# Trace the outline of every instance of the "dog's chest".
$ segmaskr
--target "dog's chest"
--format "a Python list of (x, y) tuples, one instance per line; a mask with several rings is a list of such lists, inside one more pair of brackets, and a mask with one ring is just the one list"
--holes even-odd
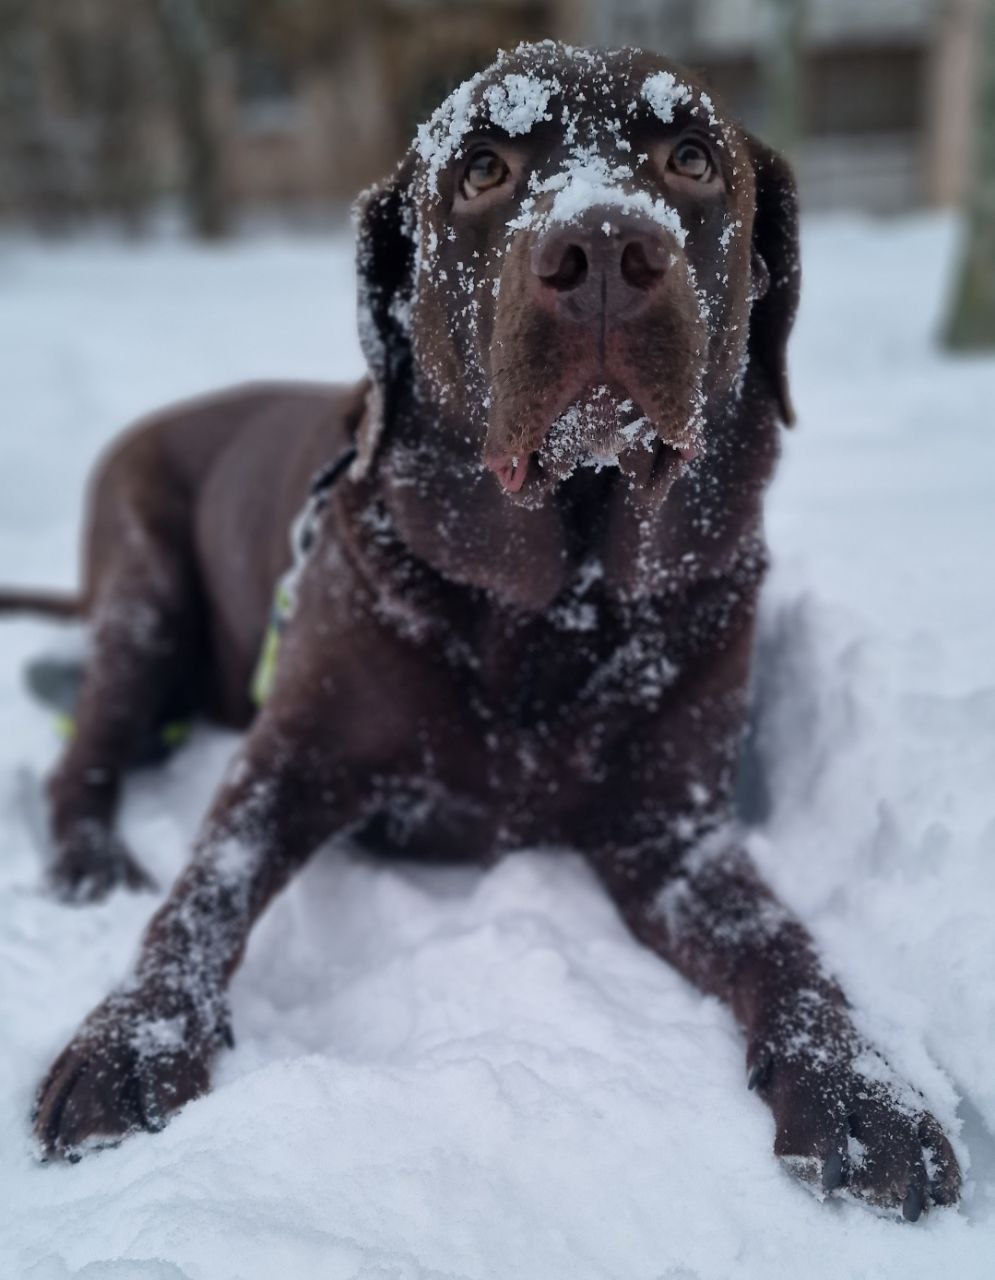
[(554, 808), (558, 791), (604, 779), (618, 740), (665, 711), (668, 695), (679, 674), (682, 648), (675, 628), (677, 620), (660, 609), (620, 608), (595, 589), (568, 595), (540, 617), (495, 620), (477, 636), (467, 687), (487, 750), (490, 787), (501, 793), (530, 798), (531, 807)]
[(501, 627), (485, 636), (477, 652), (476, 672), (479, 689), (493, 719), (515, 732), (614, 714), (624, 714), (624, 707), (644, 708), (662, 700), (677, 674), (677, 636), (668, 637), (662, 625), (650, 626), (607, 608), (603, 601), (594, 598), (557, 604), (539, 619), (524, 621), (511, 628)]

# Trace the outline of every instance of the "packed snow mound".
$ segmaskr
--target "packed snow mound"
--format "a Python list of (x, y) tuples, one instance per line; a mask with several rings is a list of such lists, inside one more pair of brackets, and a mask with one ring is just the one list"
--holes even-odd
[[(19, 672), (32, 654), (78, 649), (79, 632), (25, 619), (0, 624), (0, 1028), (0, 1274), (21, 1280), (713, 1280), (988, 1277), (995, 1252), (995, 988), (992, 976), (995, 887), (995, 605), (989, 583), (995, 554), (995, 361), (941, 359), (932, 338), (952, 264), (953, 226), (916, 220), (885, 226), (838, 220), (805, 227), (805, 299), (791, 358), (799, 417), (768, 507), (774, 569), (765, 594), (757, 662), (758, 707), (743, 799), (757, 826), (753, 851), (772, 883), (809, 924), (856, 1005), (862, 1026), (952, 1128), (968, 1175), (963, 1206), (910, 1228), (849, 1205), (819, 1205), (777, 1166), (768, 1111), (745, 1089), (743, 1045), (729, 1015), (632, 942), (587, 869), (573, 855), (525, 850), (486, 872), (374, 864), (331, 849), (317, 859), (260, 922), (232, 991), (237, 1048), (219, 1056), (213, 1094), (185, 1108), (161, 1135), (135, 1137), (74, 1167), (36, 1164), (26, 1121), (35, 1084), (82, 1016), (123, 975), (157, 896), (119, 894), (101, 906), (73, 910), (40, 894), (36, 786), (58, 748), (50, 720), (23, 693)], [(5, 429), (0, 435), (0, 582), (60, 586), (73, 580), (84, 475), (97, 451), (124, 422), (165, 400), (259, 374), (347, 379), (359, 371), (350, 244), (315, 240), (252, 240), (214, 252), (164, 242), (140, 251), (105, 241), (60, 248), (17, 240), (0, 243), (0, 349), (5, 350)], [(163, 888), (177, 872), (235, 739), (204, 728), (160, 771), (136, 775), (125, 800), (124, 832)], [(497, 107), (528, 116), (541, 102), (512, 84)]]

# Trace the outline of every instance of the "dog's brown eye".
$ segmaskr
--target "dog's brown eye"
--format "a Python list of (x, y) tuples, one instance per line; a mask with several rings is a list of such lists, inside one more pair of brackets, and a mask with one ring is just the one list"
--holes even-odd
[(669, 158), (668, 167), (679, 175), (699, 181), (708, 181), (714, 174), (714, 164), (706, 147), (701, 143), (691, 140), (683, 140), (675, 146)]
[(509, 172), (508, 166), (495, 152), (484, 149), (476, 152), (470, 159), (464, 172), (462, 183), (462, 193), (466, 199), (470, 199), (503, 183)]

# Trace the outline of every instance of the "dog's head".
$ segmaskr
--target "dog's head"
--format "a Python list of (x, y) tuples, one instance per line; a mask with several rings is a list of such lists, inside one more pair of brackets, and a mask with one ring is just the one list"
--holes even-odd
[(393, 178), (361, 199), (357, 207), (362, 339), (370, 367), (387, 405), (403, 380), (436, 408), (441, 429), (455, 423), (506, 492), (532, 502), (581, 465), (617, 462), (641, 496), (660, 500), (689, 460), (709, 448), (708, 427), (747, 387), (785, 421), (791, 421), (784, 353), (799, 293), (795, 186), (786, 163), (727, 119), (701, 85), (677, 65), (635, 50), (596, 52), (545, 42), (521, 46), (455, 90), (424, 126)]

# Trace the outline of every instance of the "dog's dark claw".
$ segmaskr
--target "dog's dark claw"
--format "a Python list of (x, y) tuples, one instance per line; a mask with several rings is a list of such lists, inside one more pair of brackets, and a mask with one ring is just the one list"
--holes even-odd
[(822, 1172), (822, 1187), (827, 1192), (832, 1192), (844, 1183), (844, 1159), (842, 1153), (835, 1151), (825, 1161)]
[(773, 1067), (773, 1060), (770, 1054), (765, 1049), (750, 1069), (747, 1079), (747, 1089), (762, 1089), (770, 1080)]
[(761, 1049), (748, 1074), (747, 1085), (748, 1089), (752, 1091), (762, 1087), (769, 1081), (773, 1063), (772, 1057), (768, 1049)]
[(909, 1187), (902, 1205), (903, 1218), (909, 1222), (916, 1222), (923, 1211), (925, 1200), (922, 1191), (916, 1187)]

